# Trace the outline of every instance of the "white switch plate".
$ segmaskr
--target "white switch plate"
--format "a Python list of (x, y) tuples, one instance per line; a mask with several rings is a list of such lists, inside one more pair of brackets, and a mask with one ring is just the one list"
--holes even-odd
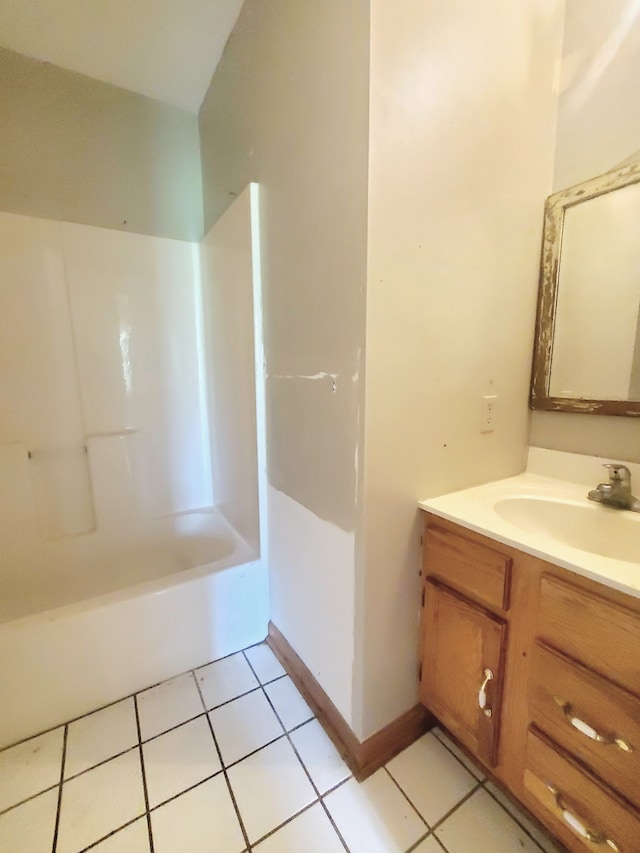
[(497, 395), (485, 395), (482, 399), (482, 409), (480, 431), (484, 433), (491, 432), (495, 430)]

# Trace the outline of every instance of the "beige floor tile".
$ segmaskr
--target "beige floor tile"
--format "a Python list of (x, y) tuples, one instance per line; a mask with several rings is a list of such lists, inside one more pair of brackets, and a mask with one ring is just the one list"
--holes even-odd
[(485, 784), (486, 790), (496, 798), (501, 804), (529, 833), (538, 843), (546, 853), (564, 853), (565, 848), (558, 843), (554, 843), (552, 839), (533, 822), (523, 809), (519, 807), (499, 788), (494, 784), (489, 782)]
[(319, 853), (344, 853), (344, 848), (335, 830), (321, 805), (317, 803), (253, 848), (258, 853)]
[(220, 761), (206, 717), (199, 717), (143, 744), (143, 754), (150, 809), (154, 807), (221, 770)]
[(68, 781), (63, 784), (58, 840), (56, 853), (76, 853), (144, 813), (145, 807), (139, 751), (136, 749), (128, 752)]
[(194, 679), (190, 672), (153, 687), (138, 694), (137, 699), (142, 740), (146, 740), (188, 720), (204, 712), (202, 701)]
[(248, 694), (209, 712), (209, 716), (226, 767), (284, 734), (283, 729), (267, 700), (263, 692), (259, 690)]
[(258, 687), (259, 683), (255, 677), (244, 655), (240, 652), (210, 664), (195, 671), (196, 678), (200, 686), (207, 709), (213, 708)]
[(58, 799), (58, 788), (54, 788), (6, 812), (0, 816), (0, 850), (10, 853), (51, 853), (55, 828)]
[(286, 674), (283, 668), (271, 650), (265, 643), (246, 649), (245, 653), (259, 680), (264, 684), (269, 682)]
[(119, 754), (137, 745), (138, 737), (133, 698), (129, 698), (84, 717), (70, 724), (68, 730), (64, 776), (69, 778)]
[(282, 738), (233, 766), (227, 773), (250, 841), (255, 842), (313, 802), (316, 795), (295, 753), (286, 738)]
[(245, 849), (245, 843), (224, 776), (221, 774), (167, 803), (151, 813), (152, 829), (155, 853), (237, 853)]
[(289, 731), (313, 717), (313, 713), (289, 677), (285, 676), (265, 686), (265, 690), (286, 730)]
[(64, 729), (61, 727), (52, 731), (36, 737), (0, 752), (0, 811), (39, 793), (60, 782)]
[(148, 826), (146, 817), (142, 817), (126, 827), (118, 831), (103, 841), (91, 848), (91, 853), (149, 853), (150, 849)]
[(428, 733), (398, 755), (387, 764), (387, 769), (428, 824), (432, 826), (473, 789), (477, 781), (432, 733)]
[(412, 851), (412, 853), (444, 853), (443, 848), (434, 837), (430, 835), (428, 838), (423, 841), (416, 847)]
[(385, 770), (381, 769), (360, 784), (351, 779), (325, 797), (325, 803), (351, 853), (403, 853), (425, 833), (427, 828)]
[(485, 791), (481, 789), (452, 813), (436, 831), (436, 835), (443, 843), (449, 853), (469, 853), (470, 848), (476, 853), (541, 853), (540, 848), (492, 797)]
[(484, 780), (486, 777), (482, 770), (466, 755), (450, 737), (440, 729), (436, 728), (431, 731), (458, 759), (475, 778), (480, 781)]
[(321, 795), (325, 793), (350, 776), (350, 771), (317, 720), (312, 720), (291, 733), (291, 739), (314, 783)]

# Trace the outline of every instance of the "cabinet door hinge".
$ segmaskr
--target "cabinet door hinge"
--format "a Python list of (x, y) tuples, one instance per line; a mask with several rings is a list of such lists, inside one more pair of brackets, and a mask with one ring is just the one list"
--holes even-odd
[(420, 662), (418, 672), (418, 681), (421, 682), (422, 678), (423, 665), (422, 662)]
[(425, 604), (425, 590), (423, 586), (421, 597), (421, 607), (424, 608)]

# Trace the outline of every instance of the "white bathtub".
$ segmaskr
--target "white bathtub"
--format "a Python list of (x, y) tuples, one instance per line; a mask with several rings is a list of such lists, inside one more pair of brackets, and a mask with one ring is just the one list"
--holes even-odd
[(218, 513), (209, 510), (175, 516), (151, 524), (136, 541), (102, 541), (97, 535), (3, 552), (0, 557), (0, 748), (47, 729), (172, 676), (262, 640), (266, 636), (268, 619), (268, 585), (266, 567)]

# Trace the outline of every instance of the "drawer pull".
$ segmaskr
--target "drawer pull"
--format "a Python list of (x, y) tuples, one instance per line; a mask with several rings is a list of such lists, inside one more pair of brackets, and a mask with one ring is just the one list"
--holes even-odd
[(633, 750), (629, 743), (622, 739), (614, 735), (608, 736), (600, 734), (598, 731), (578, 717), (574, 716), (571, 704), (558, 697), (553, 697), (556, 704), (560, 706), (569, 724), (584, 735), (594, 741), (608, 745), (615, 745), (620, 749), (628, 753), (632, 752)]
[(492, 712), (491, 708), (487, 707), (487, 694), (486, 690), (488, 683), (495, 677), (491, 669), (485, 668), (483, 672), (484, 677), (478, 693), (478, 705), (486, 717), (492, 717)]
[(561, 792), (551, 784), (547, 783), (547, 787), (554, 797), (556, 806), (559, 811), (562, 818), (578, 835), (595, 845), (605, 845), (617, 853), (621, 853), (620, 849), (617, 844), (603, 833), (595, 832), (589, 829), (581, 819), (568, 810), (563, 800)]

